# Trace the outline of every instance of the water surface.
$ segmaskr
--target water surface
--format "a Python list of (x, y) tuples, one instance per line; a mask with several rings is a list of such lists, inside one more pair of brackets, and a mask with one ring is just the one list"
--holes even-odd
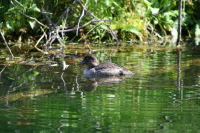
[[(104, 50), (100, 47), (95, 47), (92, 49), (99, 49), (93, 54), (97, 56), (100, 62), (109, 61), (125, 67), (137, 74), (130, 77), (111, 77), (108, 79), (89, 79), (84, 78), (83, 73), (85, 66), (75, 64), (80, 61), (86, 54), (71, 55), (61, 59), (53, 59), (53, 63), (47, 58), (45, 63), (38, 62), (22, 64), (18, 63), (9, 64), (4, 61), (7, 59), (1, 58), (0, 65), (1, 74), (0, 75), (0, 132), (12, 132), (35, 132), (58, 132), (67, 133), (110, 132), (114, 133), (119, 132), (125, 133), (134, 132), (138, 133), (149, 132), (171, 133), (186, 132), (200, 132), (199, 122), (200, 110), (200, 78), (200, 53), (183, 48), (181, 52), (174, 48), (167, 48), (163, 46), (153, 47), (145, 47), (133, 46), (117, 48), (113, 47)], [(63, 60), (70, 66), (67, 69), (63, 70)]]

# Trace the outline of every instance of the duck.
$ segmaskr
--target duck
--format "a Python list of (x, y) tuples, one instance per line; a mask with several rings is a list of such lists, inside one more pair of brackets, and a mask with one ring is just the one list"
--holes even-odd
[(133, 75), (135, 74), (130, 71), (120, 66), (119, 66), (116, 64), (108, 62), (104, 62), (99, 64), (99, 62), (97, 58), (97, 57), (92, 54), (88, 54), (88, 55), (84, 57), (84, 59), (80, 62), (76, 64), (86, 64), (88, 67), (83, 71), (84, 75), (88, 75), (101, 76), (114, 76), (129, 75)]

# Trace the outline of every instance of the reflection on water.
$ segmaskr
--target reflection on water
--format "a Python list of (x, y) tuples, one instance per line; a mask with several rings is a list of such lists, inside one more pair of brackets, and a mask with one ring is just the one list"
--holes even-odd
[(88, 79), (86, 80), (88, 81), (83, 81), (78, 84), (80, 84), (82, 89), (88, 91), (86, 92), (91, 92), (95, 91), (98, 86), (112, 86), (116, 83), (118, 83), (125, 80), (129, 77), (129, 78), (133, 75), (119, 76), (98, 76), (84, 75), (84, 78)]
[[(129, 77), (84, 77), (82, 73), (84, 67), (77, 66), (75, 61), (70, 61), (66, 59), (70, 66), (64, 71), (62, 65), (55, 66), (47, 65), (30, 66), (26, 65), (15, 65), (9, 66), (1, 65), (0, 82), (0, 132), (60, 132), (64, 133), (73, 132), (79, 132), (83, 133), (94, 132), (161, 132), (197, 132), (200, 130), (199, 126), (200, 104), (199, 76), (200, 72), (200, 55), (185, 51), (184, 52), (173, 50), (156, 50), (147, 52), (144, 50), (137, 50), (130, 52), (113, 53), (113, 57), (108, 58), (113, 62), (128, 69), (137, 74)], [(101, 61), (108, 60), (105, 51), (95, 53)]]

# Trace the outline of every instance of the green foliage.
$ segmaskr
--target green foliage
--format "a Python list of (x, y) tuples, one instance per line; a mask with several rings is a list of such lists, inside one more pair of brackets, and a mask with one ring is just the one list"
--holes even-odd
[(4, 14), (8, 17), (5, 18), (6, 26), (6, 27), (12, 31), (17, 31), (15, 32), (19, 31), (19, 30), (23, 25), (24, 27), (25, 20), (21, 18), (19, 13), (16, 13), (15, 9), (14, 8), (10, 8), (6, 14)]
[(174, 11), (167, 12), (165, 13), (157, 15), (159, 16), (153, 17), (152, 16), (153, 22), (153, 23), (155, 26), (159, 26), (159, 27), (164, 34), (165, 32), (165, 35), (167, 35), (166, 32), (168, 32), (172, 31), (173, 26), (175, 23), (177, 19), (178, 13), (178, 11), (176, 10)]
[(1, 11), (0, 20), (3, 21), (5, 19), (6, 15), (5, 14), (8, 10), (10, 7), (10, 2), (7, 0), (1, 0), (0, 5), (0, 13)]
[[(161, 36), (168, 35), (173, 35), (176, 27), (177, 22), (178, 10), (178, 1), (164, 0), (144, 0), (140, 1), (126, 0), (100, 0), (89, 0), (86, 6), (87, 9), (101, 20), (112, 20), (106, 23), (110, 24), (114, 31), (118, 31), (118, 38), (125, 40), (133, 39), (136, 37), (142, 40), (150, 36), (151, 33), (147, 30), (147, 27), (151, 27), (152, 30), (158, 32)], [(17, 12), (17, 10), (13, 8), (9, 1), (4, 1), (0, 3), (0, 10), (2, 14), (0, 17), (0, 22), (3, 22), (3, 30), (6, 35), (11, 37), (15, 40), (20, 37), (26, 33), (25, 40), (29, 34), (33, 36), (37, 35), (41, 35), (40, 29), (34, 20), (27, 19), (27, 18)], [(33, 10), (29, 10), (24, 8), (15, 2), (14, 2), (17, 9), (30, 16), (37, 19), (42, 22), (46, 24), (46, 17), (37, 11), (44, 11), (49, 12), (54, 14), (48, 16), (54, 23), (58, 21), (60, 17), (68, 7), (72, 4), (73, 0), (49, 0), (51, 1), (45, 0), (18, 0), (26, 7)], [(183, 35), (190, 35), (195, 36), (196, 26), (200, 19), (199, 9), (200, 1), (198, 0), (194, 0), (192, 1), (184, 1), (183, 5)], [(90, 40), (97, 40), (108, 39), (110, 38), (107, 33), (106, 35), (105, 28), (100, 25), (94, 27), (97, 23), (87, 26), (84, 30), (85, 33), (93, 29), (90, 35), (85, 36)], [(72, 25), (76, 26), (79, 18), (83, 9), (78, 3), (71, 8), (67, 20), (63, 18), (61, 25)], [(80, 24), (83, 24), (89, 21), (93, 18), (86, 13), (82, 19)], [(83, 4), (85, 4), (86, 0), (82, 0)]]
[[(35, 22), (32, 20), (28, 19), (23, 16), (13, 7), (12, 7), (6, 11), (5, 14), (6, 18), (5, 16), (3, 20), (2, 20), (4, 23), (4, 32), (8, 35), (12, 35), (10, 39), (15, 40), (22, 37), (21, 36), (21, 35), (27, 32), (30, 34), (30, 28), (32, 28), (32, 30), (35, 26)], [(32, 2), (34, 1), (20, 1), (24, 3), (21, 3), (28, 8), (32, 9), (32, 11), (28, 11), (23, 8), (15, 3), (16, 4), (16, 8), (20, 9), (21, 12), (25, 14), (29, 15), (33, 17), (38, 18), (40, 17), (37, 12), (34, 12), (34, 10), (37, 11), (41, 10)], [(26, 37), (25, 39), (27, 39)], [(11, 7), (11, 4), (10, 5)]]
[(137, 35), (139, 34), (139, 31), (137, 27), (131, 26), (127, 26), (123, 28), (122, 31), (126, 31), (134, 33)]

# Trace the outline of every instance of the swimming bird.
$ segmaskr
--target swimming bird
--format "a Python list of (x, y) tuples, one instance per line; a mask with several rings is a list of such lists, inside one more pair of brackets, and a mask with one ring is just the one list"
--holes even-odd
[(124, 68), (113, 63), (108, 62), (100, 63), (99, 65), (99, 62), (97, 58), (95, 58), (97, 57), (91, 54), (88, 54), (88, 55), (84, 57), (84, 59), (80, 62), (77, 64), (86, 64), (88, 66), (84, 71), (84, 75), (88, 75), (103, 76), (112, 76), (129, 75), (133, 75), (135, 74), (130, 71)]

